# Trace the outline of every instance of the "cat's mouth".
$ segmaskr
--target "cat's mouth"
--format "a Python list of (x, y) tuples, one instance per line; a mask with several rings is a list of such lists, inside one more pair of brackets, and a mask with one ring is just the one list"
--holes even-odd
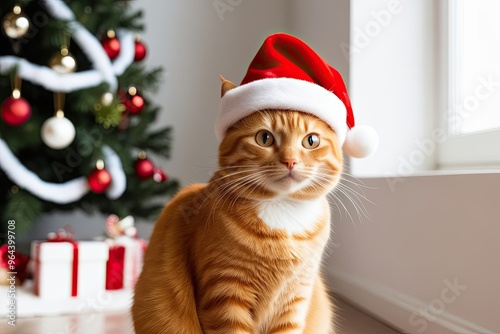
[(280, 178), (283, 180), (291, 180), (295, 181), (300, 182), (300, 181), (297, 175), (298, 173), (293, 170), (291, 170), (287, 172), (286, 173), (283, 177)]
[(306, 181), (308, 179), (303, 174), (298, 171), (294, 169), (290, 170), (285, 171), (273, 181), (276, 183), (282, 185), (288, 185), (290, 186), (300, 184)]

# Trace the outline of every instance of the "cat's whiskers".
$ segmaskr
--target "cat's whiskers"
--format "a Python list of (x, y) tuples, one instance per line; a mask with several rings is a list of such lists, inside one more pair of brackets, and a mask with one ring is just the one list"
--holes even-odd
[[(364, 185), (362, 181), (355, 178), (359, 183), (353, 181), (344, 177), (340, 179), (340, 182), (335, 186), (334, 192), (337, 191), (341, 192), (353, 205), (357, 211), (360, 222), (365, 218), (370, 219), (364, 201), (376, 205), (367, 198), (363, 191), (361, 187), (372, 188)], [(318, 177), (326, 178), (330, 177), (330, 173), (331, 171), (325, 168), (321, 167), (318, 172)], [(346, 182), (351, 185), (344, 184)], [(343, 173), (344, 176), (347, 173)], [(339, 200), (341, 198), (337, 197)], [(355, 188), (351, 187), (354, 186)]]
[[(250, 182), (249, 178), (251, 178), (255, 177), (255, 173), (251, 173), (253, 174), (249, 174), (242, 176), (244, 177), (238, 177), (232, 180), (227, 181), (216, 188), (215, 190), (223, 197), (227, 195), (232, 191), (234, 190), (234, 185), (238, 186), (243, 182)], [(228, 175), (231, 176), (235, 176), (234, 174), (232, 175)]]
[(249, 191), (249, 193), (244, 197), (248, 199), (255, 190), (262, 184), (266, 182), (266, 178), (264, 177), (260, 177), (253, 181), (253, 187), (250, 189), (246, 189), (252, 186), (252, 184), (245, 185), (248, 187), (242, 189), (234, 198), (230, 204), (229, 208), (231, 210), (236, 202), (237, 199), (242, 196), (244, 192)]
[(340, 204), (343, 208), (353, 224), (356, 229), (357, 229), (357, 226), (355, 221), (350, 212), (345, 205), (340, 197), (334, 192), (331, 192), (326, 196), (331, 199), (336, 203), (340, 203)]
[[(365, 217), (367, 217), (365, 212), (361, 209), (360, 210), (360, 205), (347, 194), (339, 190), (338, 191), (334, 191), (328, 194), (328, 198), (329, 198), (336, 203), (340, 203), (344, 209), (348, 216), (351, 221), (357, 230), (357, 226), (356, 222), (360, 222), (363, 223)], [(357, 219), (354, 219), (353, 215), (351, 215), (351, 211), (344, 203), (345, 197), (350, 202), (356, 211), (356, 215)], [(340, 211), (341, 216), (343, 211)]]
[(247, 188), (253, 185), (262, 178), (262, 171), (258, 171), (250, 176), (250, 177), (246, 178), (243, 180), (238, 180), (240, 181), (237, 186), (233, 188), (231, 192), (232, 192), (233, 198), (230, 204), (230, 208), (231, 208), (231, 204), (235, 204), (233, 203), (240, 198), (243, 193), (244, 192), (245, 192)]
[[(326, 194), (327, 198), (330, 198), (329, 203), (333, 203), (337, 208), (342, 218), (342, 211), (338, 204), (339, 202), (347, 214), (355, 227), (357, 229), (356, 223), (349, 211), (341, 199), (333, 192), (329, 192)], [(315, 189), (319, 191), (324, 188), (328, 186), (328, 185), (323, 184), (321, 178), (315, 178), (317, 179), (312, 179), (311, 186)], [(358, 212), (358, 216), (359, 218), (359, 214)]]
[(351, 194), (358, 200), (360, 205), (362, 206), (365, 211), (367, 211), (363, 201), (365, 201), (371, 204), (375, 205), (375, 203), (374, 203), (367, 198), (364, 194), (365, 193), (360, 193), (348, 186), (341, 183), (338, 186), (338, 188), (343, 190)]
[[(215, 179), (216, 184), (229, 177), (234, 176), (245, 173), (247, 173), (250, 171), (237, 171), (239, 172), (230, 173), (226, 175), (224, 175)], [(224, 183), (215, 188), (216, 191), (220, 191), (223, 187), (229, 186), (230, 184), (234, 182), (238, 182), (239, 178), (235, 178), (237, 179), (233, 180)], [(209, 198), (209, 196), (206, 196), (202, 203), (198, 206), (197, 213), (202, 208), (205, 203)], [(257, 165), (255, 165), (255, 167), (244, 166), (239, 167), (235, 166), (234, 168), (244, 168), (255, 169), (256, 166), (257, 167), (261, 167)]]
[[(364, 206), (354, 199), (352, 197), (350, 194), (341, 188), (338, 188), (334, 191), (338, 191), (341, 195), (342, 193), (343, 197), (347, 198), (354, 208), (356, 210), (357, 220), (358, 221), (362, 223), (364, 222), (364, 218), (368, 218), (369, 219), (368, 215)], [(339, 200), (341, 200), (339, 196)]]
[[(356, 182), (345, 177), (343, 177), (342, 180), (342, 182), (346, 182), (354, 185), (358, 188), (372, 189), (376, 189), (375, 187), (371, 187), (366, 185), (360, 180), (355, 180), (359, 182)], [(345, 172), (344, 174), (343, 172), (343, 176), (346, 176)]]
[[(223, 184), (217, 188), (221, 197), (211, 211), (212, 216), (215, 208), (222, 200), (222, 205), (225, 205), (231, 194), (233, 194), (233, 198), (230, 203), (229, 207), (232, 208), (238, 198), (243, 197), (248, 199), (260, 187), (269, 190), (268, 185), (272, 182), (275, 177), (279, 177), (283, 175), (284, 170), (282, 167), (275, 165), (268, 165), (263, 166), (257, 165), (259, 169), (255, 171), (255, 167), (248, 168), (249, 170), (234, 172), (215, 179), (218, 181), (228, 177), (244, 174), (248, 174), (242, 177), (238, 177)], [(248, 194), (244, 195), (245, 191)]]
[[(221, 196), (221, 198), (217, 201), (216, 205), (225, 195), (224, 193), (226, 190), (222, 188), (226, 188), (228, 187), (232, 184), (230, 183), (238, 182), (238, 179), (233, 180), (229, 181), (217, 186), (214, 190), (214, 191), (218, 192)], [(215, 180), (215, 181), (216, 186), (218, 182), (222, 182), (220, 180), (233, 176), (244, 173), (247, 173), (247, 171), (241, 171), (239, 172), (231, 173), (227, 175), (223, 175), (223, 176), (216, 179)], [(210, 198), (211, 197), (207, 194), (205, 198), (198, 208), (197, 213), (201, 210), (205, 204)], [(210, 211), (209, 218), (212, 216), (214, 209), (216, 206), (215, 204)], [(211, 219), (207, 219), (207, 223), (208, 225), (208, 221)], [(222, 192), (220, 191), (223, 190)]]
[[(343, 201), (333, 190), (332, 192), (330, 192), (326, 195), (330, 203), (332, 203), (337, 207), (338, 211), (337, 211), (340, 215), (341, 220), (345, 212), (353, 224), (354, 224), (355, 228), (357, 228), (356, 223)], [(342, 206), (343, 210), (341, 208)]]
[[(235, 173), (231, 173), (215, 179), (216, 184), (217, 183), (226, 178), (246, 173), (248, 174), (242, 177), (238, 177), (233, 180), (228, 181), (222, 184), (218, 187), (215, 189), (218, 190), (235, 182), (240, 182), (238, 181), (244, 180), (244, 178), (252, 176), (258, 173), (264, 173), (267, 171), (266, 170), (251, 168), (254, 170), (247, 171), (249, 170), (236, 172)], [(254, 171), (256, 172), (252, 173), (250, 173)]]
[(257, 168), (261, 168), (262, 166), (258, 164), (251, 164), (249, 165), (244, 165), (238, 166), (240, 165), (222, 166), (222, 167), (217, 165), (213, 166), (208, 166), (194, 165), (192, 166), (200, 168), (204, 169), (204, 170), (194, 175), (197, 176), (211, 172), (214, 174), (217, 172), (220, 172), (230, 170), (247, 168), (248, 169)]
[(224, 206), (232, 193), (235, 201), (240, 196), (234, 196), (234, 194), (237, 194), (237, 191), (249, 184), (251, 185), (262, 177), (261, 173), (262, 174), (266, 172), (265, 170), (256, 170), (255, 172), (229, 181), (223, 184), (216, 188), (218, 193), (219, 191), (220, 197), (212, 208), (209, 217), (213, 216), (214, 211), (218, 207), (220, 202), (223, 200), (224, 201), (220, 204)]
[[(198, 207), (196, 211), (197, 214), (203, 207), (205, 203), (209, 200), (210, 196), (206, 195), (203, 201)], [(244, 171), (243, 171), (239, 173), (234, 173), (227, 175), (223, 176), (217, 180), (232, 176), (237, 174), (244, 173)], [(218, 191), (222, 188), (222, 187), (227, 185), (229, 183), (225, 183), (214, 189)]]
[[(343, 213), (337, 203), (339, 203), (344, 209), (350, 219), (353, 223), (356, 228), (356, 224), (354, 219), (347, 207), (339, 196), (335, 193), (335, 189), (334, 191), (327, 193), (327, 197), (330, 198), (337, 207), (340, 213)], [(331, 187), (331, 176), (319, 173), (318, 172), (313, 180), (315, 185), (320, 187), (325, 188)], [(357, 202), (352, 199), (349, 194), (345, 193), (344, 191), (339, 189), (339, 190), (353, 205), (356, 211), (357, 216), (358, 220), (362, 220), (362, 216), (360, 212), (363, 212), (363, 216), (366, 216), (366, 212), (359, 208)], [(336, 187), (340, 186), (338, 183)]]
[[(376, 205), (376, 204), (369, 199), (368, 199), (360, 185), (352, 181), (347, 182), (350, 184), (344, 184), (345, 178), (342, 178), (337, 186), (338, 189), (341, 189), (351, 194), (358, 200), (358, 204), (363, 207), (364, 211), (367, 212), (364, 202), (367, 202), (371, 204)], [(353, 188), (354, 185), (357, 189)], [(366, 215), (364, 215), (368, 218), (366, 213)]]

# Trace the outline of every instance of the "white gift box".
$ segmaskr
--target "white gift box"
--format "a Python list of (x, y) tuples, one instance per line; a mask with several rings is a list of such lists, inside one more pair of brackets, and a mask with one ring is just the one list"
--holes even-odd
[[(34, 241), (32, 244), (31, 253), (35, 263), (35, 286), (34, 290), (35, 294), (42, 298), (51, 299), (65, 299), (75, 296), (81, 297), (90, 296), (94, 296), (105, 290), (106, 270), (106, 264), (108, 257), (108, 245), (104, 242), (93, 241), (85, 242), (58, 242)], [(74, 253), (78, 257), (74, 258)], [(77, 247), (77, 253), (74, 252)]]
[(84, 242), (79, 242), (80, 252), (79, 257), (78, 286), (78, 296), (95, 296), (104, 291), (105, 291), (106, 269), (106, 261), (107, 263), (109, 253), (107, 244), (103, 242), (93, 242), (88, 241)]

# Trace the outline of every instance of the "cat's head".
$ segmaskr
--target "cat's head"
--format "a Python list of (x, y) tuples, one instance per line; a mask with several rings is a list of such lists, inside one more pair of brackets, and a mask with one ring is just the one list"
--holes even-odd
[[(342, 172), (343, 160), (341, 147), (338, 142), (336, 133), (326, 123), (315, 116), (303, 112), (277, 109), (257, 111), (240, 120), (228, 129), (219, 147), (219, 163), (220, 167), (218, 180), (222, 184), (221, 188), (238, 196), (256, 199), (267, 199), (277, 197), (287, 197), (299, 200), (307, 200), (317, 198), (324, 195), (333, 189), (339, 181)], [(223, 81), (222, 94), (236, 86), (227, 81)]]
[(308, 199), (318, 197), (333, 189), (338, 182), (342, 168), (342, 152), (352, 157), (363, 158), (374, 153), (378, 144), (378, 137), (374, 129), (368, 126), (356, 125), (352, 107), (345, 84), (340, 73), (330, 65), (303, 41), (293, 36), (282, 33), (277, 33), (267, 37), (251, 63), (239, 87), (223, 78), (221, 103), (215, 126), (215, 134), (221, 143), (219, 161), (221, 169), (217, 175), (224, 184), (220, 189), (245, 197), (266, 198), (278, 196), (286, 196), (299, 199)]

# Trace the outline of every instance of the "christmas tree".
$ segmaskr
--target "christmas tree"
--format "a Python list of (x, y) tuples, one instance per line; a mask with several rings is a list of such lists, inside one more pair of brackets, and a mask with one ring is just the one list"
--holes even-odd
[(153, 201), (158, 195), (169, 195), (177, 189), (177, 181), (168, 179), (163, 171), (152, 161), (153, 156), (169, 157), (171, 128), (152, 128), (159, 110), (146, 95), (157, 87), (162, 69), (147, 70), (142, 62), (147, 52), (145, 44), (137, 37), (143, 28), (141, 12), (131, 8), (127, 1), (107, 0), (57, 0), (23, 1), (1, 0), (0, 5), (1, 31), (0, 44), (0, 214), (4, 233), (8, 220), (15, 220), (18, 231), (26, 231), (40, 214), (56, 210), (73, 210), (79, 208), (89, 212), (97, 211), (120, 216), (132, 215), (136, 217), (153, 218), (164, 204)]

